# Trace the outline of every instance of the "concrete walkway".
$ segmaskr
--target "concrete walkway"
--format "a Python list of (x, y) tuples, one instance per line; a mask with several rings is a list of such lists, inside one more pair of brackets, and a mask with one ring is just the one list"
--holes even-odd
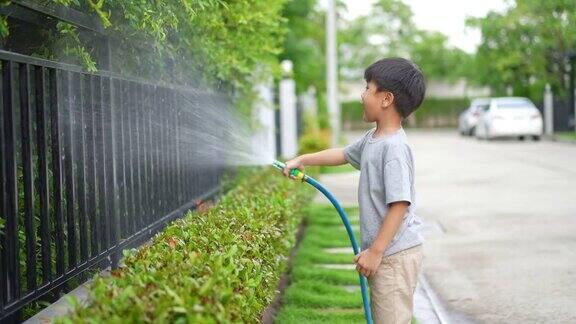
[(452, 309), (467, 315), (482, 323), (516, 322), (521, 323), (576, 323), (576, 193), (576, 145), (548, 142), (521, 142), (513, 140), (480, 141), (460, 137), (454, 132), (409, 132), (409, 133), (417, 164), (417, 184), (419, 199), (419, 213), (425, 220), (438, 222), (446, 230), (444, 235), (430, 238), (427, 243), (425, 271), (432, 285)]

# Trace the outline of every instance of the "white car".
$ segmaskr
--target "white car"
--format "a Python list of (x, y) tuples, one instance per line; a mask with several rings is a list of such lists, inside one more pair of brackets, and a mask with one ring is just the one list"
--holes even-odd
[(503, 97), (499, 98), (492, 98), (489, 103), (481, 112), (476, 128), (475, 134), (476, 138), (485, 139), (491, 139), (499, 137), (517, 137), (522, 140), (527, 137), (531, 137), (536, 140), (539, 140), (543, 132), (543, 120), (540, 112), (532, 102), (528, 98), (518, 97)]
[(481, 113), (490, 103), (490, 98), (478, 98), (472, 100), (468, 109), (461, 113), (459, 117), (458, 130), (461, 135), (474, 136), (475, 132), (475, 128), (479, 117)]

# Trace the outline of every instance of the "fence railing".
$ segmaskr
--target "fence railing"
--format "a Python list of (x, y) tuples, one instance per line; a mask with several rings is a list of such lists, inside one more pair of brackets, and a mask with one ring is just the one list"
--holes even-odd
[[(554, 132), (565, 132), (574, 130), (574, 128), (576, 121), (574, 114), (574, 109), (571, 107), (569, 98), (558, 98), (554, 97), (552, 102), (552, 128)], [(544, 103), (540, 102), (541, 103), (537, 103), (537, 107), (540, 112), (545, 119), (546, 117)]]
[[(199, 123), (188, 110), (193, 108), (183, 101), (191, 101), (185, 89), (119, 77), (106, 72), (86, 73), (78, 67), (11, 53), (0, 50), (1, 71), (0, 112), (0, 319), (7, 318), (27, 304), (66, 284), (73, 278), (94, 267), (115, 266), (122, 249), (134, 246), (149, 238), (167, 222), (195, 207), (198, 202), (217, 193), (224, 167), (205, 165), (194, 169), (186, 161), (193, 159), (194, 149), (189, 138), (182, 139), (182, 129), (192, 129)], [(211, 93), (194, 93), (196, 100), (222, 100)]]

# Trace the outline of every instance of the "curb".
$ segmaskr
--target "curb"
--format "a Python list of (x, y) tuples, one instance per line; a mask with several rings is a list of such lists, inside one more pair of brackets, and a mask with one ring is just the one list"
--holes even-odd
[(557, 136), (546, 136), (545, 139), (552, 142), (563, 143), (565, 144), (576, 145), (576, 140), (573, 140), (561, 138)]
[(448, 316), (447, 312), (444, 308), (439, 298), (433, 290), (427, 280), (423, 274), (421, 274), (419, 280), (420, 285), (425, 293), (440, 324), (447, 324), (451, 323)]

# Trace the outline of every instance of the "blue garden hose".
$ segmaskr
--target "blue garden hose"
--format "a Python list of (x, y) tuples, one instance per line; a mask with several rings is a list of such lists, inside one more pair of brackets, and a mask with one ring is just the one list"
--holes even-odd
[[(306, 182), (314, 187), (321, 192), (327, 197), (338, 212), (343, 222), (350, 240), (353, 249), (354, 255), (357, 255), (360, 251), (347, 215), (339, 203), (331, 193), (323, 186), (313, 178), (305, 174), (298, 169), (291, 169), (290, 173), (294, 178), (295, 180), (299, 180), (303, 182)], [(366, 320), (368, 324), (373, 324), (366, 278), (361, 274), (359, 274), (359, 278), (364, 309)], [(285, 168), (285, 164), (276, 160), (271, 164), (282, 172)]]

